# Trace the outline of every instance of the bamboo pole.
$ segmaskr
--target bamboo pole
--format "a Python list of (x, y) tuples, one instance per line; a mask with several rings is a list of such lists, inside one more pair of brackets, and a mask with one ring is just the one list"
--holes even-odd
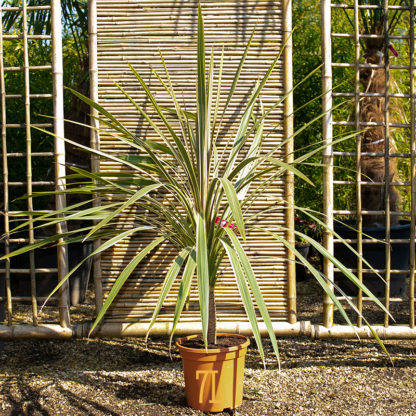
[[(289, 94), (284, 103), (284, 136), (288, 138), (293, 136), (293, 92), (292, 94), (293, 86), (292, 61), (292, 51), (293, 47), (292, 36), (292, 0), (283, 0), (283, 19), (284, 31), (283, 42), (286, 44), (284, 52), (284, 95)], [(287, 254), (288, 291), (287, 295), (288, 299), (288, 322), (292, 324), (296, 322), (297, 318), (296, 301), (296, 279), (295, 256), (290, 250), (286, 250)], [(294, 227), (294, 173), (288, 171), (286, 174), (285, 188), (286, 198), (288, 205), (286, 212), (286, 224), (289, 229), (286, 236), (289, 243), (293, 246), (295, 245), (295, 236), (293, 231)], [(294, 159), (294, 145), (293, 140), (288, 141), (285, 147), (286, 163), (291, 164)]]
[[(366, 3), (358, 6), (359, 9), (371, 10), (371, 9), (375, 10), (379, 10), (383, 9), (383, 6), (377, 5), (372, 5)], [(397, 5), (392, 5), (388, 7), (392, 10), (409, 10), (410, 8), (409, 6)], [(341, 4), (336, 4), (334, 3), (332, 7), (336, 8), (347, 9), (353, 9), (354, 7), (353, 5)]]
[[(341, 63), (337, 62), (339, 63), (333, 63), (332, 65), (333, 67), (344, 68), (354, 68), (356, 64), (352, 63)], [(360, 68), (372, 68), (370, 69), (384, 68), (384, 64), (360, 64)], [(390, 65), (390, 69), (408, 69), (408, 65)]]
[(73, 336), (73, 330), (70, 328), (65, 328), (60, 325), (52, 324), (42, 325), (42, 324), (35, 326), (23, 324), (21, 325), (16, 325), (8, 326), (0, 325), (0, 339), (20, 339), (24, 338), (39, 339), (71, 339)]
[[(26, 6), (26, 10), (29, 11), (33, 11), (48, 10), (52, 7), (49, 5), (45, 5), (47, 6)], [(12, 11), (17, 11), (19, 12), (23, 10), (23, 7), (13, 7), (6, 6), (1, 9), (5, 12)]]
[[(65, 143), (62, 139), (64, 136), (64, 109), (63, 86), (63, 69), (62, 46), (61, 9), (61, 5), (60, 0), (51, 0), (51, 7), (52, 29), (52, 55), (53, 77), (54, 127), (55, 138), (54, 139), (55, 161), (55, 178), (56, 182), (55, 189), (58, 191), (64, 190), (66, 186), (65, 175)], [(70, 303), (69, 292), (69, 283), (67, 280), (60, 288), (58, 298), (60, 323), (62, 327), (70, 327), (70, 318), (69, 307)], [(57, 247), (58, 273), (58, 280), (60, 281), (65, 277), (68, 272), (68, 260), (67, 245), (61, 245)], [(65, 195), (61, 194), (56, 196), (56, 208), (60, 210), (66, 207), (66, 203)], [(58, 234), (67, 232), (67, 226), (65, 222), (58, 222), (56, 228)], [(60, 242), (64, 241), (61, 238)]]
[[(416, 77), (415, 54), (415, 35), (414, 24), (410, 23), (410, 90), (411, 104), (411, 174), (411, 205), (410, 250), (410, 265), (409, 288), (409, 324), (411, 328), (415, 328), (415, 270), (416, 266), (415, 251), (415, 233), (416, 193), (416, 168), (415, 163), (416, 153), (415, 132), (416, 126), (415, 111), (415, 87)], [(415, 22), (415, 5), (413, 1), (411, 2), (410, 17), (410, 22)]]
[[(388, 0), (384, 0), (384, 29), (385, 39), (384, 43), (385, 75), (385, 92), (384, 115), (384, 119), (385, 139), (384, 143), (385, 159), (385, 227), (386, 231), (385, 240), (385, 264), (386, 272), (384, 277), (386, 282), (385, 297), (385, 306), (388, 312), (390, 305), (389, 301), (390, 295), (390, 285), (391, 277), (390, 273), (391, 263), (391, 255), (390, 232), (391, 223), (390, 214), (390, 168), (389, 164), (390, 140), (389, 117), (389, 103), (390, 81), (389, 43), (389, 32), (388, 10), (389, 12)], [(389, 324), (389, 317), (388, 313), (385, 313), (384, 318), (384, 324), (387, 328)]]
[[(374, 339), (374, 337), (368, 326), (356, 327), (351, 328), (351, 327), (344, 325), (334, 326), (330, 328), (327, 328), (323, 326), (315, 325), (311, 326), (312, 331), (311, 335), (312, 339), (359, 339)], [(405, 326), (392, 326), (386, 327), (382, 325), (372, 325), (372, 328), (379, 337), (379, 338), (384, 340), (391, 339), (416, 339), (416, 329)]]
[[(1, 30), (0, 37), (0, 79), (1, 107), (1, 120), (2, 150), (3, 184), (4, 230), (6, 235), (4, 242), (4, 254), (8, 254), (10, 251), (10, 239), (8, 235), (9, 231), (9, 196), (8, 189), (9, 185), (7, 150), (7, 132), (6, 125), (7, 121), (6, 112), (6, 92), (4, 74), (4, 63), (3, 40), (3, 30)], [(5, 281), (6, 304), (8, 320), (8, 324), (12, 325), (12, 300), (11, 293), (10, 270), (10, 259), (8, 258), (4, 262), (5, 267), (3, 272)], [(2, 20), (3, 12), (1, 5), (0, 7), (0, 27), (3, 28)]]
[[(364, 127), (373, 127), (380, 126), (384, 127), (385, 126), (384, 122), (361, 122), (361, 126)], [(399, 123), (391, 122), (390, 124), (389, 122), (389, 127), (400, 128), (408, 129), (411, 128), (411, 125), (407, 123)], [(354, 126), (354, 122), (346, 121), (340, 121), (338, 122), (334, 122), (333, 125), (336, 126)], [(392, 67), (391, 65), (390, 68)]]
[[(324, 220), (327, 227), (333, 230), (333, 167), (332, 142), (333, 131), (332, 124), (332, 68), (331, 64), (332, 60), (331, 51), (331, 5), (330, 0), (321, 0), (322, 53), (323, 64), (322, 75), (322, 85), (323, 93), (322, 104), (324, 116), (323, 119), (323, 141), (325, 145), (323, 152), (323, 172)], [(334, 306), (332, 301), (326, 293), (323, 300), (323, 322), (326, 327), (331, 327), (333, 323), (333, 312)], [(333, 240), (333, 234), (326, 230), (324, 232), (324, 246), (332, 255), (334, 251)], [(325, 257), (324, 262), (323, 272), (330, 282), (333, 282), (333, 264)], [(333, 291), (333, 285), (329, 286)]]
[[(374, 339), (373, 335), (367, 326), (357, 327), (352, 328), (346, 325), (333, 326), (329, 328), (322, 325), (314, 325), (309, 321), (299, 321), (294, 324), (283, 322), (273, 322), (273, 328), (276, 335), (288, 337), (293, 336), (305, 336), (314, 339)], [(45, 324), (36, 326), (30, 325), (16, 325), (12, 326), (0, 325), (0, 339), (6, 340), (13, 339), (35, 338), (42, 339), (80, 339), (88, 337), (91, 326), (91, 322), (75, 324), (72, 328), (64, 328), (59, 325)], [(104, 323), (97, 332), (93, 333), (90, 337), (144, 337), (148, 329), (148, 323), (139, 323)], [(416, 339), (416, 329), (405, 326), (390, 326), (386, 328), (382, 325), (371, 326), (380, 339)], [(249, 322), (218, 322), (218, 332), (237, 333), (249, 336), (253, 335)], [(179, 336), (193, 334), (201, 331), (201, 326), (199, 322), (179, 322), (174, 335)], [(150, 334), (154, 337), (165, 337), (169, 335), (172, 327), (171, 322), (156, 322)], [(259, 327), (262, 336), (267, 336), (268, 332), (264, 324), (260, 322)]]
[[(91, 326), (91, 322), (86, 323), (76, 324), (70, 328), (64, 328), (58, 325), (46, 324), (37, 326), (27, 325), (20, 325), (10, 326), (0, 325), (0, 339), (37, 338), (45, 339), (58, 338), (70, 339), (73, 338), (84, 338), (88, 336)], [(98, 331), (94, 331), (91, 337), (145, 337), (150, 323), (103, 323), (100, 327)], [(277, 322), (273, 323), (273, 328), (276, 334), (280, 336), (308, 336), (311, 332), (311, 322), (303, 321), (292, 324), (281, 322)], [(218, 322), (217, 332), (237, 333), (250, 336), (252, 335), (252, 330), (249, 322)], [(177, 327), (175, 333), (177, 335), (187, 335), (201, 332), (201, 326), (200, 322), (180, 322)], [(165, 337), (171, 333), (173, 323), (169, 322), (162, 323), (158, 321), (153, 327), (150, 335), (158, 337), (162, 336)], [(262, 336), (268, 336), (268, 332), (266, 327), (263, 323), (259, 323), (260, 332)]]
[[(88, 5), (89, 54), (90, 76), (90, 97), (94, 102), (98, 102), (98, 73), (97, 50), (97, 4), (96, 0), (89, 0)], [(102, 282), (101, 275), (101, 255), (95, 255), (93, 261), (93, 269), (95, 296), (96, 311), (99, 312), (103, 304)], [(91, 116), (90, 121), (92, 129), (90, 138), (91, 142), (91, 147), (94, 149), (99, 150), (100, 146), (100, 141), (98, 129), (99, 127), (99, 123), (96, 117), (98, 117), (98, 112), (95, 108), (91, 107)], [(91, 161), (91, 167), (93, 172), (99, 172), (99, 158), (93, 154)], [(101, 206), (101, 200), (99, 195), (94, 196), (93, 206)], [(96, 251), (100, 245), (100, 241), (96, 240), (93, 247)]]
[[(28, 34), (27, 13), (27, 7), (26, 0), (23, 0), (22, 17), (22, 21), (24, 64), (24, 91), (25, 113), (26, 152), (26, 189), (28, 197), (27, 200), (27, 208), (29, 212), (33, 212), (33, 200), (31, 196), (32, 194), (32, 173), (31, 150), (31, 127), (30, 104), (30, 87), (29, 64), (28, 43), (27, 38)], [(29, 260), (31, 272), (30, 275), (33, 323), (36, 327), (38, 323), (38, 316), (36, 296), (36, 281), (34, 252), (32, 250), (29, 254)], [(29, 244), (34, 243), (34, 231), (33, 224), (29, 223), (28, 229), (29, 237)], [(32, 215), (28, 216), (29, 221), (33, 219)]]
[[(48, 64), (49, 65), (31, 66), (30, 65), (29, 71), (40, 70), (51, 70), (52, 68), (52, 66)], [(25, 67), (24, 66), (21, 66), (17, 67), (8, 67), (4, 68), (5, 72), (23, 72), (25, 71)]]
[[(363, 220), (362, 213), (361, 184), (361, 135), (358, 135), (356, 142), (356, 185), (357, 211), (357, 251), (359, 255), (357, 258), (357, 276), (361, 283), (363, 279), (362, 271), (363, 267), (361, 257), (363, 252), (362, 233)], [(354, 104), (355, 128), (356, 132), (360, 130), (360, 101), (361, 97), (360, 90), (360, 69), (359, 65), (360, 61), (360, 54), (359, 17), (358, 2), (354, 0), (354, 26), (355, 66), (355, 100)], [(362, 300), (363, 296), (361, 289), (358, 289), (357, 300), (357, 308), (359, 312), (357, 315), (357, 326), (361, 328), (362, 322), (362, 308), (363, 304)]]

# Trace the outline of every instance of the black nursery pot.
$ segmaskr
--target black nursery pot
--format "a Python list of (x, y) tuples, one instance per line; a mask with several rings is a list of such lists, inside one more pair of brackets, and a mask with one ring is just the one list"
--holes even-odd
[[(303, 281), (307, 279), (308, 278), (307, 269), (300, 260), (296, 256), (296, 281)], [(311, 243), (296, 243), (295, 247), (298, 252), (305, 258), (308, 258), (309, 252), (311, 247)]]
[[(406, 222), (402, 222), (401, 224), (390, 228), (391, 248), (391, 269), (402, 270), (409, 270), (409, 256), (410, 254), (409, 243), (396, 242), (393, 240), (405, 239), (409, 239), (410, 233), (410, 223)], [(375, 269), (385, 269), (385, 244), (381, 243), (363, 243), (363, 258)], [(341, 243), (334, 244), (334, 253), (336, 258), (345, 266), (349, 268), (357, 268), (357, 256), (347, 247)], [(367, 288), (377, 297), (385, 297), (385, 283), (374, 273), (363, 273), (363, 281)], [(400, 297), (404, 295), (407, 273), (392, 273), (390, 276), (390, 297)], [(336, 284), (348, 295), (356, 295), (358, 290), (352, 282), (340, 272), (335, 272), (335, 278)], [(342, 225), (336, 225), (334, 229), (343, 239), (357, 239), (356, 225), (356, 221), (344, 221), (344, 223), (355, 229)], [(363, 233), (374, 238), (381, 240), (385, 238), (386, 227), (363, 227)], [(363, 270), (369, 270), (369, 268), (363, 262)], [(358, 249), (356, 244), (350, 244), (354, 249)], [(367, 238), (363, 234), (363, 239)]]
[[(90, 274), (92, 266), (92, 257), (86, 261), (70, 276), (69, 281), (70, 299), (71, 305), (77, 305), (84, 302)], [(92, 242), (78, 242), (68, 244), (68, 270), (74, 268), (77, 264), (91, 253), (93, 248)], [(36, 268), (57, 268), (57, 247), (48, 247), (46, 248), (40, 248), (35, 251), (35, 264)], [(36, 292), (37, 296), (42, 297), (48, 296), (58, 283), (58, 278), (56, 273), (36, 273)], [(11, 288), (12, 296), (30, 296), (31, 292), (30, 276), (27, 274), (15, 274), (11, 276)], [(26, 269), (30, 267), (29, 254), (26, 253), (10, 258), (10, 268)], [(3, 297), (5, 283), (4, 274), (0, 274), (0, 297)], [(4, 300), (0, 302), (0, 322), (4, 309)], [(14, 251), (17, 247), (11, 247)]]
[(0, 325), (5, 319), (5, 281), (4, 274), (0, 274), (0, 319)]

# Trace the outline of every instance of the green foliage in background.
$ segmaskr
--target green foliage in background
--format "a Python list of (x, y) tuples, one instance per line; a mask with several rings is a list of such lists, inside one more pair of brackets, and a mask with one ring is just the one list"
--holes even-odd
[[(306, 1), (293, 2), (293, 20), (294, 24), (293, 43), (294, 47), (293, 60), (293, 73), (295, 85), (303, 79), (321, 64), (320, 16), (320, 0), (308, 0)], [(322, 110), (321, 100), (310, 101), (317, 97), (321, 94), (321, 82), (320, 71), (318, 71), (298, 88), (294, 92), (294, 106), (296, 111), (294, 120), (295, 128), (299, 127), (318, 116)], [(322, 176), (320, 167), (305, 164), (299, 169), (310, 178), (316, 187), (311, 191), (311, 186), (297, 179), (295, 181), (295, 191), (296, 205), (308, 207), (317, 211), (322, 211)], [(322, 131), (320, 123), (315, 123), (304, 132), (299, 134), (295, 139), (295, 149), (299, 155), (309, 150), (308, 146), (318, 143), (322, 140)], [(321, 164), (321, 156), (317, 154), (309, 159), (309, 163)]]
[[(88, 94), (88, 54), (87, 45), (88, 33), (87, 10), (87, 0), (62, 0), (64, 85), (68, 86)], [(22, 67), (24, 63), (23, 39), (5, 39), (3, 45), (3, 61), (5, 67)], [(29, 65), (45, 65), (51, 63), (51, 42), (47, 40), (28, 40)], [(50, 10), (28, 11), (28, 34), (45, 35), (50, 35), (51, 27)], [(30, 71), (30, 94), (52, 94), (53, 85), (51, 71), (45, 70)], [(54, 165), (51, 157), (32, 157), (33, 181), (54, 181)], [(51, 123), (40, 114), (53, 115), (53, 104), (51, 98), (32, 98), (30, 107), (31, 113), (31, 123)], [(8, 124), (24, 123), (25, 117), (24, 98), (7, 98), (6, 105), (6, 119)], [(24, 128), (7, 128), (7, 149), (9, 153), (26, 151), (26, 134)], [(3, 14), (3, 33), (22, 35), (22, 12), (9, 11)], [(8, 71), (5, 74), (5, 84), (6, 94), (24, 94), (24, 72)], [(26, 168), (25, 157), (8, 157), (9, 181), (23, 181), (26, 176)], [(32, 152), (53, 152), (53, 138), (37, 130), (32, 129)], [(11, 210), (25, 209), (25, 202), (15, 200), (25, 191), (23, 186), (9, 186)], [(66, 117), (72, 116), (78, 104), (73, 95), (66, 91), (64, 104)], [(50, 0), (29, 0), (26, 5), (33, 6), (50, 5)], [(21, 6), (21, 0), (2, 0), (2, 6)], [(35, 202), (37, 209), (43, 209), (51, 203), (40, 199)]]

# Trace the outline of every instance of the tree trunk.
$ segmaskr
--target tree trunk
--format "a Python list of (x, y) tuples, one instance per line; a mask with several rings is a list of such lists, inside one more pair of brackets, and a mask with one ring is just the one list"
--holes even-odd
[[(392, 182), (396, 180), (398, 176), (397, 163), (395, 158), (389, 159), (389, 175), (386, 175), (385, 157), (378, 157), (364, 155), (361, 159), (362, 181), (373, 182)], [(385, 122), (385, 97), (364, 97), (361, 102), (360, 116), (362, 122)], [(361, 189), (362, 205), (362, 210), (379, 210), (381, 211), (385, 209), (385, 184), (379, 185), (363, 185)], [(360, 79), (363, 85), (365, 92), (372, 93), (384, 94), (386, 90), (385, 79), (385, 68), (379, 68), (375, 69), (365, 68), (360, 71)], [(385, 153), (385, 130), (383, 126), (368, 129), (362, 134), (361, 151), (365, 153), (368, 152)], [(382, 46), (367, 42), (366, 63), (373, 64), (384, 64), (384, 56), (380, 49)], [(385, 215), (366, 215), (362, 218), (365, 226), (384, 226), (385, 222)], [(394, 186), (389, 186), (389, 203), (391, 211), (398, 211), (400, 200), (400, 194)], [(399, 221), (399, 216), (391, 216), (391, 225), (397, 225)], [(390, 154), (396, 151), (393, 140), (390, 143)]]
[(207, 338), (208, 344), (215, 344), (217, 343), (216, 324), (216, 308), (215, 299), (214, 288), (210, 286), (209, 295), (209, 312), (208, 327), (208, 331)]

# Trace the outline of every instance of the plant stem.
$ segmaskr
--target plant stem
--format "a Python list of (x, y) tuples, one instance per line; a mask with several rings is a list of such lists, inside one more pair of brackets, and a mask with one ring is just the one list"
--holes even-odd
[(217, 342), (216, 323), (216, 305), (215, 300), (214, 287), (210, 287), (209, 292), (209, 310), (208, 329), (207, 340), (208, 344), (216, 344)]

